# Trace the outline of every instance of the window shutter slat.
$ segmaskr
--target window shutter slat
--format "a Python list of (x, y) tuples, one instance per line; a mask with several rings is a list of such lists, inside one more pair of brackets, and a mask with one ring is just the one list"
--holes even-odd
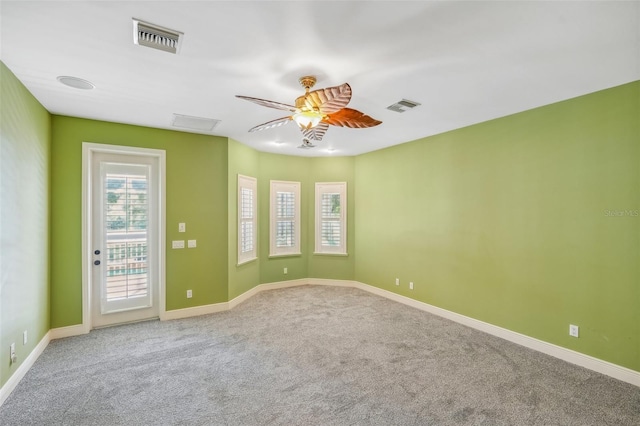
[(346, 182), (338, 182), (336, 183), (316, 183), (316, 217), (315, 252), (321, 254), (346, 254)]
[(257, 182), (256, 178), (238, 175), (238, 264), (244, 263), (257, 258)]
[(300, 253), (300, 221), (299, 217), (300, 195), (300, 182), (271, 181), (271, 207), (270, 230), (270, 255), (275, 255), (296, 254)]
[(148, 198), (148, 179), (144, 174), (130, 173), (113, 173), (107, 171), (104, 180), (104, 210), (106, 237), (106, 302), (119, 300), (148, 296), (147, 254)]

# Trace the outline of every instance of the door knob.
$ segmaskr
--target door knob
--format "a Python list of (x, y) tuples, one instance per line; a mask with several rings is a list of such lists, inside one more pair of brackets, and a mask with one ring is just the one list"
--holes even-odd
[(95, 260), (94, 263), (95, 266), (100, 265), (101, 262), (99, 260)]
[(95, 255), (99, 255), (100, 254), (100, 250), (95, 250), (94, 253)]

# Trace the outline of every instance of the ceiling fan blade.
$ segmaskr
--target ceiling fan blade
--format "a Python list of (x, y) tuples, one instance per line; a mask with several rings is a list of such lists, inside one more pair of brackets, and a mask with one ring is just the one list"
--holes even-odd
[(297, 110), (295, 106), (290, 105), (272, 101), (256, 98), (238, 95), (235, 97), (242, 99), (247, 100), (260, 105), (281, 110), (284, 110), (292, 112), (296, 112)]
[(310, 140), (321, 141), (323, 136), (324, 136), (329, 127), (328, 123), (321, 122), (316, 126), (309, 129), (301, 129), (302, 133), (304, 137)]
[(336, 126), (354, 128), (366, 128), (375, 126), (381, 124), (382, 122), (354, 109), (345, 108), (329, 115), (321, 121)]
[(292, 121), (291, 117), (287, 116), (264, 123), (249, 129), (249, 132), (253, 132), (258, 131), (265, 130), (284, 125), (291, 121)]
[(352, 92), (350, 85), (347, 83), (341, 84), (343, 85), (313, 91), (306, 95), (305, 103), (307, 107), (313, 110), (317, 108), (322, 114), (332, 114), (344, 108), (349, 102), (351, 98)]

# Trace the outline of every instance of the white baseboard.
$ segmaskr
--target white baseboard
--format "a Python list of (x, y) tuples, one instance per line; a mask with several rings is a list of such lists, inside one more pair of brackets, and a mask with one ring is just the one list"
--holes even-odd
[(304, 285), (324, 285), (357, 288), (414, 308), (419, 309), (517, 344), (611, 377), (631, 384), (640, 387), (640, 372), (624, 367), (581, 353), (525, 335), (441, 308), (401, 295), (363, 283), (355, 281), (311, 278), (279, 282), (259, 285), (237, 297), (229, 302), (229, 310), (261, 291)]
[(308, 284), (308, 279), (297, 279), (295, 280), (269, 283), (261, 284), (251, 289), (244, 293), (229, 301), (229, 309), (232, 309), (259, 293), (263, 291), (306, 285)]
[[(360, 288), (358, 282), (345, 280), (325, 279), (313, 278), (309, 278), (307, 284), (312, 285), (320, 285), (340, 287), (345, 287)], [(365, 290), (367, 289), (362, 289)]]
[(162, 314), (161, 314), (160, 318), (162, 321), (166, 320), (170, 320), (186, 318), (203, 315), (226, 311), (229, 310), (229, 302), (223, 302), (214, 304), (204, 305), (188, 308), (166, 311)]
[(229, 306), (229, 309), (233, 309), (242, 303), (264, 290), (260, 288), (260, 284), (259, 286), (254, 287), (247, 291), (241, 294), (228, 302)]
[[(161, 314), (161, 320), (169, 320), (192, 317), (226, 311), (234, 308), (259, 293), (264, 291), (306, 285), (323, 285), (356, 288), (414, 308), (422, 310), (534, 350), (631, 384), (640, 387), (640, 372), (596, 358), (528, 336), (481, 321), (376, 287), (356, 281), (309, 278), (262, 284), (255, 287), (227, 302), (168, 311)], [(85, 334), (90, 331), (83, 324), (53, 329), (47, 333), (21, 365), (0, 390), (0, 407), (35, 362), (51, 340)]]
[(190, 308), (167, 311), (159, 317), (162, 320), (169, 320), (192, 317), (226, 311), (234, 308), (262, 291), (298, 286), (308, 284), (308, 279), (298, 279), (296, 280), (261, 284), (245, 292), (228, 302), (206, 305)]
[(232, 309), (259, 293), (264, 291), (299, 286), (308, 284), (308, 279), (298, 279), (294, 280), (261, 284), (236, 297), (229, 302), (229, 309)]
[(56, 328), (50, 330), (50, 334), (51, 340), (75, 336), (79, 335), (88, 334), (90, 330), (83, 324), (76, 325)]
[(359, 282), (353, 281), (351, 286), (433, 314), (506, 340), (568, 362), (634, 385), (640, 387), (640, 372), (553, 344), (500, 327), (419, 301), (385, 290)]
[(0, 388), (0, 406), (4, 405), (3, 404), (22, 379), (30, 369), (48, 345), (51, 339), (51, 330), (45, 334), (45, 335), (35, 347), (20, 366), (17, 369), (9, 378), (7, 382)]

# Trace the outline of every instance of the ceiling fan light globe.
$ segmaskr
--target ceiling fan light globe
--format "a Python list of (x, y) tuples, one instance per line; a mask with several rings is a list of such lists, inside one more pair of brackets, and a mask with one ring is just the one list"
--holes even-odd
[(309, 129), (314, 127), (318, 125), (324, 116), (320, 112), (314, 111), (302, 111), (297, 113), (292, 116), (293, 120), (297, 123), (300, 128), (305, 129)]

